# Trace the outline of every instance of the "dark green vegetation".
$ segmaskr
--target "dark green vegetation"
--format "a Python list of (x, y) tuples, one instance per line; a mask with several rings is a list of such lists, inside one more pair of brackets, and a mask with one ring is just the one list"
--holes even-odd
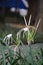
[[(34, 44), (32, 45), (31, 44), (28, 46), (28, 45), (25, 45), (23, 44), (23, 46), (22, 45), (19, 46), (20, 48), (19, 48), (19, 53), (17, 53), (17, 57), (15, 58), (15, 56), (14, 56), (14, 49), (12, 50), (12, 48), (14, 48), (14, 46), (12, 46), (12, 48), (10, 47), (10, 45), (6, 44), (6, 46), (3, 45), (3, 39), (7, 34), (12, 33), (13, 34), (13, 38), (15, 40), (16, 37), (16, 34), (19, 29), (16, 28), (10, 28), (10, 27), (7, 27), (5, 28), (5, 27), (0, 28), (0, 65), (43, 65), (43, 43), (42, 42), (43, 42), (43, 34), (37, 33), (34, 40), (35, 40), (35, 42), (41, 42), (41, 43), (38, 43), (37, 45)], [(22, 39), (22, 41), (26, 41)], [(41, 43), (42, 43), (42, 46)], [(7, 49), (7, 52), (6, 52)], [(16, 42), (17, 42), (17, 41)], [(13, 44), (14, 45), (14, 44)]]

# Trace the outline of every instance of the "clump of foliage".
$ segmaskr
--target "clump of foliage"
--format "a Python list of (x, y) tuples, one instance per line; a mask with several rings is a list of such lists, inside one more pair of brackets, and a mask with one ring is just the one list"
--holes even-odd
[[(12, 45), (11, 46), (9, 45), (10, 43), (9, 41), (10, 41), (10, 39), (13, 36), (9, 37), (9, 35), (6, 36), (6, 35), (3, 34), (7, 40), (8, 42), (3, 42), (3, 39), (4, 37), (3, 38), (0, 38), (0, 65), (43, 65), (43, 49), (42, 48), (37, 53), (36, 52), (34, 53), (34, 51), (32, 50), (32, 47), (31, 47), (31, 41), (33, 41), (34, 40), (34, 36), (35, 36), (36, 31), (34, 31), (34, 29), (31, 30), (31, 29), (29, 29), (26, 22), (26, 27), (21, 29), (17, 32), (17, 35), (15, 35), (15, 38), (13, 38), (13, 42), (12, 43), (14, 43), (14, 49), (12, 49), (12, 47), (11, 47)], [(27, 41), (28, 45), (27, 44), (28, 48), (30, 49), (27, 51), (26, 48), (25, 49), (23, 48), (23, 52), (21, 51), (22, 49), (20, 46), (21, 46), (21, 43), (22, 43), (23, 47), (26, 46), (22, 43), (22, 40), (21, 40), (21, 35), (23, 35), (23, 39), (25, 39)], [(39, 49), (35, 50), (36, 51)], [(3, 45), (4, 43), (5, 45)], [(19, 51), (17, 52), (17, 50)], [(8, 39), (8, 38), (10, 38)], [(24, 51), (26, 51), (24, 52)], [(31, 18), (31, 17), (30, 17)], [(40, 21), (39, 22), (40, 22)], [(30, 24), (30, 23), (29, 23)], [(13, 35), (14, 36), (14, 35)], [(8, 43), (9, 43), (9, 44)], [(26, 52), (26, 53), (25, 53)]]
[[(30, 49), (27, 52), (26, 49), (24, 51), (26, 51), (26, 52), (28, 55), (26, 55), (21, 50), (20, 44), (22, 41), (21, 41), (21, 34), (19, 32), (16, 33), (18, 34), (18, 37), (16, 36), (15, 43), (16, 43), (16, 47), (18, 47), (19, 50), (19, 52), (16, 53), (17, 54), (15, 58), (15, 52), (14, 51), (15, 48), (12, 50), (12, 49), (8, 43), (5, 43), (5, 46), (3, 46), (4, 43), (3, 43), (3, 39), (0, 39), (0, 52), (1, 54), (0, 54), (0, 65), (43, 65), (43, 49), (41, 47), (40, 52), (39, 52), (35, 56), (33, 50), (32, 50), (31, 44), (29, 44), (28, 48)], [(24, 37), (25, 38), (25, 36), (27, 36), (26, 39), (28, 41), (27, 38), (28, 38), (28, 35), (27, 34), (28, 31), (25, 32)], [(34, 31), (32, 31), (32, 37), (34, 32)], [(18, 33), (19, 33), (19, 34)], [(20, 36), (19, 35), (20, 35)], [(31, 39), (31, 38), (30, 38)], [(32, 38), (33, 39), (33, 38)], [(24, 45), (24, 44), (23, 45)], [(15, 47), (15, 46), (14, 46)], [(6, 51), (7, 50), (7, 51)]]

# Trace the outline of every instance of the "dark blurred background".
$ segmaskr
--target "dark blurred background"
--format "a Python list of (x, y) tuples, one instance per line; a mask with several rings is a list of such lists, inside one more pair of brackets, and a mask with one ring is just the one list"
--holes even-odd
[[(28, 14), (27, 14), (26, 18), (28, 22), (29, 16), (30, 16), (30, 14), (32, 14), (32, 21), (31, 21), (31, 25), (35, 25), (37, 22), (36, 22), (36, 19), (42, 18), (42, 20), (39, 27), (39, 32), (43, 32), (43, 7), (42, 6), (43, 6), (43, 0), (29, 0), (28, 3), (29, 4), (29, 8), (28, 8)], [(0, 7), (0, 24), (2, 23), (4, 25), (5, 23), (14, 23), (15, 24), (15, 23), (21, 23), (21, 24), (24, 24), (23, 18), (17, 12), (14, 12), (12, 13), (9, 8), (3, 6), (3, 7)], [(2, 0), (0, 0), (0, 2), (2, 2)], [(21, 22), (20, 21), (21, 20)], [(4, 0), (3, 1), (4, 1)], [(18, 19), (18, 20), (17, 20)]]

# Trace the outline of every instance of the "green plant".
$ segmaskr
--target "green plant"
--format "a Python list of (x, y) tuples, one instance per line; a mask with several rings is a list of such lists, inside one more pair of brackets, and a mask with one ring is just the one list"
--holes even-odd
[[(40, 52), (38, 52), (37, 54), (36, 53), (34, 53), (34, 51), (32, 50), (31, 43), (32, 40), (34, 40), (35, 32), (33, 29), (32, 30), (27, 27), (21, 29), (21, 28), (19, 32), (17, 32), (17, 35), (15, 35), (15, 38), (13, 40), (16, 43), (16, 46), (14, 46), (14, 49), (12, 50), (12, 48), (10, 47), (10, 45), (8, 44), (8, 42), (6, 42), (5, 43), (3, 41), (4, 36), (6, 36), (9, 33), (6, 31), (6, 35), (3, 33), (2, 38), (0, 38), (0, 52), (1, 52), (1, 56), (0, 56), (0, 65), (43, 65), (43, 49), (41, 47)], [(22, 43), (22, 40), (21, 40), (21, 34), (25, 35), (23, 36), (23, 39), (25, 39), (27, 43), (29, 44), (27, 45), (29, 49), (28, 51), (26, 50), (27, 48), (24, 49), (22, 53), (20, 45)], [(17, 52), (18, 49), (20, 50)], [(5, 44), (5, 46), (2, 45)], [(25, 52), (26, 52), (26, 55), (25, 55)], [(36, 50), (35, 51), (37, 51), (38, 49)], [(17, 54), (15, 55), (15, 53)], [(23, 45), (24, 46), (24, 44)], [(6, 50), (8, 50), (6, 51)], [(24, 52), (24, 51), (26, 51)], [(13, 35), (14, 36), (14, 35)], [(35, 55), (34, 54), (35, 54)]]

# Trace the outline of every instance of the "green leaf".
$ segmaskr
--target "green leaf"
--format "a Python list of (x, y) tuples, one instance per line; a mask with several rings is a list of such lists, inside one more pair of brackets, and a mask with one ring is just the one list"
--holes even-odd
[(6, 64), (5, 52), (3, 47), (0, 43), (0, 49), (2, 53), (3, 63), (3, 65), (7, 65)]

